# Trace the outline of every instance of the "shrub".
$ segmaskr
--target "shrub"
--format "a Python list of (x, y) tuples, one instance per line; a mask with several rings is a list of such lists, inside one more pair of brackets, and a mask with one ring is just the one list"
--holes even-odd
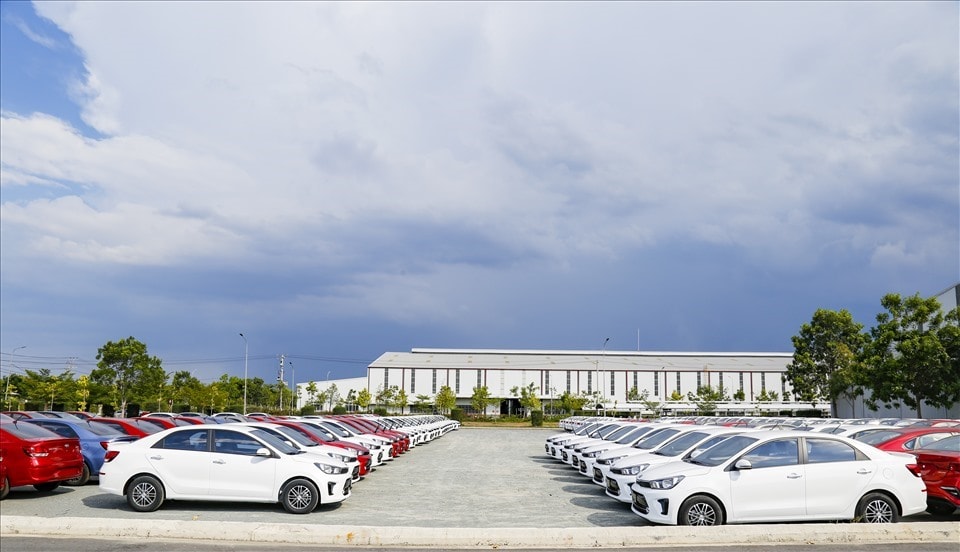
[(450, 419), (460, 422), (463, 422), (465, 418), (465, 414), (463, 409), (457, 408), (452, 408), (450, 412)]
[(384, 417), (388, 415), (386, 408), (382, 407), (375, 407), (373, 413), (378, 416)]
[(317, 412), (315, 406), (311, 405), (306, 405), (301, 408), (300, 415), (305, 416), (309, 415), (313, 415)]
[(537, 427), (542, 427), (544, 419), (543, 412), (542, 410), (531, 410), (531, 416), (532, 426)]
[(334, 407), (332, 411), (334, 415), (342, 415), (347, 413), (347, 410), (345, 406), (342, 405), (338, 405)]

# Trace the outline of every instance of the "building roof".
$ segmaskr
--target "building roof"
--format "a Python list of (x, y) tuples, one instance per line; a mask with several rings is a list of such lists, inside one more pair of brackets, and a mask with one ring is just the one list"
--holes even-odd
[(599, 368), (605, 371), (627, 371), (672, 370), (691, 371), (702, 370), (731, 372), (742, 371), (782, 371), (792, 361), (793, 353), (725, 352), (662, 352), (586, 350), (582, 351), (562, 350), (506, 350), (484, 349), (413, 349), (409, 352), (386, 352), (371, 364), (368, 368), (445, 369), (560, 370), (594, 370)]

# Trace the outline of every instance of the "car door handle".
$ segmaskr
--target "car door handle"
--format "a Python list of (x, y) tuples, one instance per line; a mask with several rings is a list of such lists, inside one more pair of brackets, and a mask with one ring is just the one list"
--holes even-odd
[(163, 458), (162, 456), (158, 455), (154, 456), (151, 456), (150, 459), (153, 460), (162, 460)]
[(221, 459), (217, 459), (213, 460), (213, 463), (218, 464), (224, 464), (226, 463), (225, 460)]
[(866, 469), (861, 468), (861, 469), (857, 471), (857, 474), (864, 475), (872, 473), (872, 470)]
[(787, 478), (792, 479), (797, 479), (802, 477), (802, 474), (792, 473), (787, 475)]

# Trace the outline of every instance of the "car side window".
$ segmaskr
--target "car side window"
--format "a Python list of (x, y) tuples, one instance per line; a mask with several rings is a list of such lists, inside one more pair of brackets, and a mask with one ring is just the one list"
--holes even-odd
[(819, 463), (839, 462), (856, 461), (858, 458), (856, 450), (848, 444), (838, 441), (823, 439), (818, 439), (806, 438), (806, 445), (807, 463)]
[(789, 439), (780, 439), (762, 444), (745, 454), (742, 458), (751, 462), (753, 468), (761, 468), (791, 465), (795, 465), (799, 463), (799, 446), (796, 438)]
[(238, 432), (223, 430), (215, 430), (214, 435), (214, 451), (219, 453), (234, 454), (254, 456), (259, 448), (264, 448), (263, 444), (249, 436)]
[(161, 448), (173, 450), (200, 451), (204, 452), (208, 450), (207, 443), (207, 438), (208, 431), (205, 427), (201, 429), (173, 432), (169, 435), (157, 443), (153, 448)]

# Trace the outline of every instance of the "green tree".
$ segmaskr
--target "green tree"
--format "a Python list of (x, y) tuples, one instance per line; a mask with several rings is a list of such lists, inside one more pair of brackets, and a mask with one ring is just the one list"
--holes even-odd
[(198, 409), (203, 400), (203, 384), (188, 371), (178, 371), (173, 374), (170, 385), (168, 387), (168, 392), (171, 409), (185, 406), (187, 410), (193, 410)]
[(561, 411), (573, 414), (572, 413), (583, 409), (586, 404), (590, 399), (589, 395), (582, 393), (578, 395), (575, 395), (566, 390), (559, 398), (559, 403)]
[(428, 411), (428, 407), (432, 404), (432, 399), (429, 395), (423, 394), (417, 394), (415, 398), (414, 406), (417, 412), (421, 412)]
[(490, 392), (487, 386), (478, 386), (473, 388), (473, 393), (471, 397), (471, 404), (474, 410), (482, 416), (486, 415), (486, 409), (492, 402)]
[(638, 389), (637, 386), (633, 386), (628, 392), (627, 397), (627, 402), (640, 402), (646, 399), (647, 394), (648, 396), (648, 391), (644, 390), (645, 391), (641, 394)]
[(92, 371), (90, 376), (91, 380), (112, 390), (113, 404), (125, 415), (128, 403), (132, 400), (144, 402), (156, 396), (156, 392), (166, 380), (166, 375), (162, 368), (162, 363), (159, 358), (148, 355), (146, 345), (131, 336), (117, 342), (108, 342), (99, 349), (96, 357), (98, 361), (97, 368)]
[(684, 398), (682, 394), (681, 394), (679, 390), (674, 390), (671, 395), (670, 400), (673, 401), (682, 401)]
[(325, 396), (328, 407), (327, 411), (332, 411), (335, 405), (340, 399), (340, 395), (339, 390), (335, 383), (329, 386), (325, 392)]
[(358, 391), (356, 397), (356, 404), (365, 411), (366, 411), (371, 403), (371, 395), (368, 389), (364, 388)]
[(519, 403), (525, 410), (525, 416), (534, 410), (541, 410), (541, 400), (538, 395), (539, 387), (532, 382), (527, 385), (528, 386), (520, 387), (516, 386), (511, 389), (511, 394), (520, 398)]
[(733, 395), (733, 399), (740, 402), (744, 401), (746, 397), (745, 393), (743, 389), (738, 389)]
[(687, 399), (696, 405), (699, 413), (706, 414), (711, 414), (716, 411), (716, 403), (722, 401), (726, 401), (730, 399), (723, 392), (708, 385), (706, 386), (699, 386), (696, 393), (688, 392)]
[(399, 409), (400, 413), (403, 414), (405, 408), (409, 402), (408, 395), (404, 389), (398, 389), (394, 396), (393, 406)]
[(448, 414), (450, 410), (456, 403), (456, 397), (452, 390), (449, 386), (443, 385), (435, 398), (435, 404), (441, 413)]
[(833, 413), (837, 412), (837, 398), (842, 397), (854, 398), (862, 393), (862, 388), (854, 383), (860, 367), (859, 361), (869, 337), (863, 333), (863, 324), (856, 323), (846, 309), (838, 312), (817, 308), (810, 323), (803, 324), (798, 335), (792, 337), (795, 352), (784, 376), (790, 383), (796, 400), (816, 406), (820, 402), (830, 402)]
[(381, 386), (378, 390), (376, 397), (376, 404), (386, 407), (388, 407), (392, 404), (394, 400), (394, 396), (397, 389), (396, 385), (385, 388)]
[(952, 312), (945, 316), (936, 298), (923, 299), (919, 294), (904, 299), (898, 294), (887, 294), (880, 302), (887, 312), (877, 314), (877, 326), (871, 329), (871, 339), (865, 354), (864, 383), (869, 382), (872, 394), (866, 403), (875, 410), (879, 401), (888, 407), (904, 404), (916, 410), (918, 417), (922, 417), (922, 406), (924, 402), (935, 407), (948, 407), (960, 399), (960, 364), (956, 355), (956, 343), (950, 341), (957, 333), (956, 324), (960, 316)]
[(312, 381), (306, 386), (307, 398), (307, 403), (315, 408), (317, 405), (317, 395), (319, 390), (317, 386), (316, 382)]

